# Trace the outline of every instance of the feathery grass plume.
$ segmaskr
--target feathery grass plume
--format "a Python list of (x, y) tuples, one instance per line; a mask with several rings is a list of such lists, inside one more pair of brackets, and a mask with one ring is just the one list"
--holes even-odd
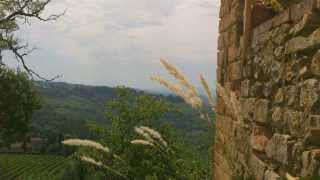
[(145, 139), (151, 143), (155, 142), (154, 141), (152, 137), (142, 129), (138, 127), (135, 127), (134, 129), (136, 133), (140, 135), (145, 138)]
[(106, 165), (101, 162), (99, 162), (92, 158), (87, 156), (82, 156), (81, 155), (80, 160), (96, 166), (99, 167), (103, 168), (109, 171), (118, 176), (123, 178), (124, 179), (130, 179), (128, 178), (124, 175), (118, 171), (115, 170)]
[(191, 90), (193, 94), (197, 94), (196, 91), (196, 90), (192, 84), (190, 84), (184, 73), (175, 66), (174, 65), (169, 63), (169, 62), (162, 58), (161, 57), (160, 61), (169, 73), (177, 79), (180, 83), (182, 85)]
[(194, 87), (192, 85), (192, 88), (188, 88), (191, 86), (189, 82), (189, 87), (185, 87), (187, 88), (187, 91), (183, 90), (182, 85), (178, 84), (174, 84), (158, 75), (156, 76), (151, 76), (151, 80), (156, 81), (167, 88), (171, 91), (175, 93), (183, 99), (186, 103), (190, 104), (193, 108), (198, 109), (202, 107), (202, 101), (197, 92), (196, 92)]
[(175, 93), (183, 99), (186, 103), (190, 104), (193, 108), (197, 108), (201, 106), (202, 105), (201, 98), (200, 100), (200, 104), (198, 99), (198, 101), (194, 101), (190, 98), (194, 98), (193, 97), (191, 93), (187, 93), (183, 91), (183, 90), (179, 84), (174, 84), (165, 79), (158, 75), (159, 76), (151, 76), (151, 80), (157, 81), (157, 82), (166, 87), (170, 90)]
[(80, 157), (81, 161), (88, 162), (86, 163), (92, 164), (99, 167), (103, 167), (103, 163), (102, 162), (98, 162), (94, 159), (90, 157), (84, 156), (82, 156)]
[(161, 62), (169, 73), (173, 76), (175, 77), (175, 79), (179, 81), (181, 85), (187, 88), (190, 92), (191, 96), (198, 96), (197, 90), (196, 89), (189, 81), (186, 77), (184, 73), (175, 66), (164, 59), (162, 57), (160, 60)]
[[(135, 130), (136, 132), (144, 137), (151, 143), (156, 142), (154, 141), (159, 141), (163, 146), (167, 147), (168, 145), (166, 141), (164, 140), (159, 132), (155, 130), (145, 126), (139, 126), (141, 127), (136, 127)], [(145, 137), (152, 137), (151, 138), (152, 140), (151, 141)], [(147, 133), (147, 136), (146, 135)]]
[(182, 87), (178, 84), (174, 84), (158, 75), (154, 76), (151, 76), (151, 80), (156, 81), (160, 84), (166, 87), (170, 90), (175, 93), (181, 97), (185, 100), (189, 98), (189, 96), (185, 93), (183, 92)]
[(235, 117), (237, 117), (239, 121), (242, 121), (243, 119), (240, 103), (235, 94), (236, 93), (230, 92), (225, 88), (218, 83), (217, 84), (217, 92), (218, 94), (222, 99), (227, 108), (229, 108), (231, 112), (233, 112)]
[(62, 142), (64, 145), (75, 146), (81, 146), (88, 147), (103, 151), (107, 153), (111, 152), (109, 151), (111, 150), (107, 147), (105, 147), (101, 144), (97, 142), (89, 140), (75, 139), (67, 139), (69, 140), (65, 140)]
[(149, 134), (154, 138), (158, 140), (166, 147), (168, 146), (167, 142), (165, 141), (159, 132), (151, 128), (145, 126), (141, 126), (140, 128)]
[(150, 146), (154, 146), (154, 144), (146, 140), (136, 139), (137, 140), (133, 140), (132, 139), (131, 144), (142, 145)]
[(146, 133), (147, 131), (149, 135), (150, 134), (153, 138), (158, 139), (162, 139), (162, 138), (161, 134), (157, 131), (146, 126), (140, 126), (139, 128), (145, 131)]
[(208, 84), (208, 83), (202, 74), (200, 74), (200, 79), (201, 83), (207, 94), (209, 101), (210, 104), (213, 108), (215, 104), (214, 99), (212, 95), (212, 93)]

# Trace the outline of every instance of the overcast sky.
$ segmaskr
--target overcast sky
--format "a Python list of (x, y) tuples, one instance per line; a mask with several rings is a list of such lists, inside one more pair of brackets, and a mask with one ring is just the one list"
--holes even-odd
[[(60, 81), (93, 85), (105, 85), (109, 86), (124, 85), (136, 88), (152, 90), (161, 88), (156, 83), (149, 80), (149, 76), (154, 73), (164, 75), (166, 74), (159, 62), (160, 57), (166, 58), (183, 69), (193, 82), (197, 81), (198, 74), (203, 72), (213, 85), (215, 78), (215, 72), (217, 48), (219, 0), (53, 0), (45, 13), (58, 12), (67, 9), (66, 15), (56, 22), (49, 22), (41, 23), (33, 22), (31, 26), (24, 26), (18, 35), (30, 44), (39, 48), (27, 57), (27, 63), (36, 71), (48, 78), (60, 74), (64, 76), (58, 80)], [(12, 59), (8, 57), (6, 63), (12, 64)]]

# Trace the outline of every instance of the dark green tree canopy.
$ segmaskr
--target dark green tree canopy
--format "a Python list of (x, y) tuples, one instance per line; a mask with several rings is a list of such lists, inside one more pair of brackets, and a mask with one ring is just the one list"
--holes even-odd
[(8, 144), (22, 137), (26, 134), (29, 127), (29, 122), (31, 119), (34, 111), (39, 108), (39, 100), (37, 96), (36, 90), (34, 88), (33, 84), (29, 79), (26, 73), (23, 73), (18, 71), (14, 71), (4, 67), (0, 67), (0, 139)]

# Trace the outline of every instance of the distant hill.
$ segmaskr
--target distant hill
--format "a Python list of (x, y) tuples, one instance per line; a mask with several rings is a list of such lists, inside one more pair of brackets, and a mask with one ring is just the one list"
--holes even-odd
[[(86, 121), (91, 120), (106, 125), (110, 123), (105, 117), (106, 106), (106, 102), (115, 97), (115, 89), (110, 87), (100, 86), (91, 86), (65, 83), (61, 82), (36, 82), (36, 86), (41, 96), (41, 100), (42, 108), (35, 113), (33, 120), (33, 128), (43, 131), (52, 131), (66, 135), (81, 137), (88, 137), (88, 131), (86, 127)], [(178, 97), (171, 95), (164, 96), (163, 95), (149, 94), (157, 97), (164, 98), (178, 106), (183, 111), (180, 113), (172, 113), (167, 115), (165, 121), (173, 124), (174, 126), (187, 133), (191, 131), (196, 132), (202, 132), (206, 126), (205, 122), (199, 118), (198, 114), (187, 105)], [(146, 93), (139, 90), (131, 89), (135, 94)]]

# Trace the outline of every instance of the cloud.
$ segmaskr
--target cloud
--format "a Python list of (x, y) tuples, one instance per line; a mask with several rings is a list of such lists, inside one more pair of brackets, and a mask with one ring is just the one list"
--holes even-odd
[(148, 79), (149, 75), (153, 73), (165, 73), (159, 62), (160, 57), (168, 58), (172, 62), (180, 66), (187, 71), (187, 74), (193, 76), (192, 80), (196, 81), (196, 75), (200, 72), (205, 72), (212, 82), (215, 78), (216, 46), (218, 30), (218, 17), (218, 0), (139, 0), (135, 1), (129, 0), (55, 0), (48, 8), (45, 15), (67, 9), (67, 14), (58, 21), (41, 23), (34, 21), (31, 26), (26, 26), (22, 28), (20, 36), (29, 42), (39, 47), (38, 51), (28, 57), (28, 63), (40, 73), (46, 76), (51, 76), (62, 73), (64, 77), (60, 80), (77, 83), (108, 85), (117, 85), (121, 84), (133, 87), (147, 89), (156, 89), (160, 87)]

